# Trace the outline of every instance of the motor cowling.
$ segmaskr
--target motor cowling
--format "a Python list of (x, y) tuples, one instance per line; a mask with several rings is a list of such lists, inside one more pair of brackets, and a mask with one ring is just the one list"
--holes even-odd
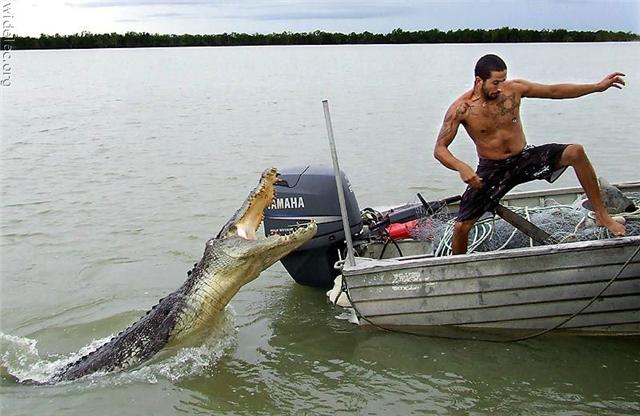
[[(308, 286), (327, 287), (333, 285), (333, 281), (339, 272), (333, 268), (339, 258), (338, 252), (345, 249), (345, 237), (333, 168), (319, 166), (303, 166), (281, 169), (280, 180), (275, 184), (276, 198), (270, 207), (265, 210), (264, 227), (265, 235), (290, 233), (300, 225), (312, 220), (317, 223), (318, 231), (312, 239), (282, 259), (282, 264), (297, 283)], [(341, 171), (342, 182), (351, 234), (355, 235), (362, 230), (362, 221), (357, 201), (346, 175)]]

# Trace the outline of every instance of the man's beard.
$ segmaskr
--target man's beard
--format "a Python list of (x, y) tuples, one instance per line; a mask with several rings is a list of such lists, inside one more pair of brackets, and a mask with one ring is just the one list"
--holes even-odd
[(493, 95), (488, 92), (483, 84), (481, 89), (483, 97), (485, 101), (493, 100), (497, 99), (500, 94), (500, 92), (498, 91), (494, 92)]

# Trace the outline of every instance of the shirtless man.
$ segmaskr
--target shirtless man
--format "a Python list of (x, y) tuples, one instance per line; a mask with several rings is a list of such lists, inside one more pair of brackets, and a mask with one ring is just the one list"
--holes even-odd
[[(462, 179), (468, 186), (461, 200), (459, 213), (454, 228), (452, 246), (454, 254), (464, 254), (467, 250), (469, 232), (479, 217), (488, 211), (493, 212), (500, 199), (516, 185), (536, 179), (544, 179), (552, 183), (569, 165), (573, 167), (577, 177), (594, 208), (597, 224), (606, 227), (614, 236), (623, 236), (626, 228), (610, 216), (604, 206), (594, 170), (581, 144), (549, 144), (535, 147), (527, 145), (519, 113), (521, 99), (525, 97), (558, 99), (575, 98), (614, 87), (621, 89), (625, 84), (622, 73), (612, 73), (599, 82), (592, 84), (567, 84), (545, 85), (523, 80), (507, 80), (507, 68), (503, 60), (495, 55), (485, 55), (476, 63), (474, 87), (456, 100), (448, 109), (435, 145), (434, 155), (445, 167), (457, 171)], [(479, 160), (477, 172), (453, 155), (448, 148), (455, 137), (461, 123), (475, 144)]]

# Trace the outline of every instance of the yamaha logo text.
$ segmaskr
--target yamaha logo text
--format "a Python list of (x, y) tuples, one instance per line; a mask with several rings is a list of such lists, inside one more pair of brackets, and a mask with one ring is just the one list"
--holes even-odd
[(269, 208), (272, 209), (288, 209), (305, 208), (305, 203), (303, 197), (287, 197), (283, 198), (276, 198)]

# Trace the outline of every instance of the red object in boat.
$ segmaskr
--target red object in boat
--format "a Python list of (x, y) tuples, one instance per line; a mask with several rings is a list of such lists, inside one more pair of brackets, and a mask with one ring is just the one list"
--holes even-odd
[(396, 240), (411, 238), (410, 232), (415, 229), (417, 225), (417, 220), (413, 220), (403, 223), (393, 223), (386, 227), (388, 234), (391, 239)]

